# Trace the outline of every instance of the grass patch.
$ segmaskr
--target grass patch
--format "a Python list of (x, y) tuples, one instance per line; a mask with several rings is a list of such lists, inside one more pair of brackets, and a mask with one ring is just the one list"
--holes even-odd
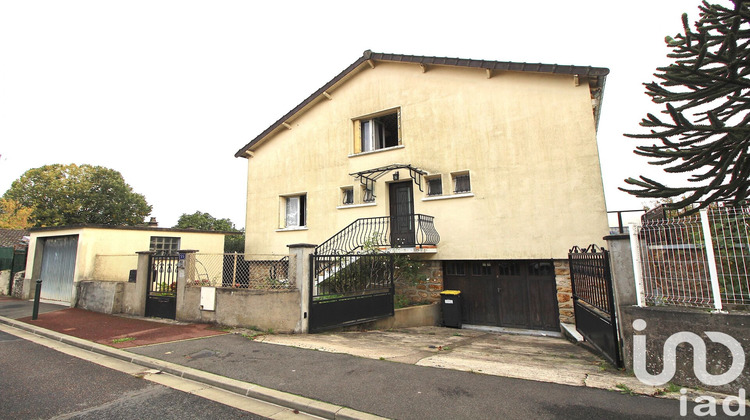
[(252, 333), (245, 333), (241, 334), (241, 336), (250, 340), (254, 340), (258, 337), (266, 334), (262, 332), (254, 332)]
[(630, 395), (635, 395), (635, 392), (625, 384), (620, 383), (615, 386), (620, 392), (620, 393)]
[(123, 338), (112, 339), (112, 343), (115, 344), (126, 342), (133, 341), (135, 340), (135, 337), (125, 337)]

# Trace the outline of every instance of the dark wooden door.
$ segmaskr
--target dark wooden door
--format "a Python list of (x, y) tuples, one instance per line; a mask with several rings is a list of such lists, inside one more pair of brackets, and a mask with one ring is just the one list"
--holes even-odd
[(467, 261), (447, 262), (444, 267), (444, 285), (446, 289), (461, 291), (463, 314), (462, 320), (463, 324), (498, 326), (516, 328), (548, 330), (555, 331), (559, 329), (559, 315), (553, 264), (551, 260), (527, 260), (509, 261)]
[(557, 286), (555, 281), (554, 266), (552, 261), (532, 261), (526, 263), (527, 269), (527, 274), (529, 298), (529, 327), (534, 329), (553, 330), (559, 329), (559, 312), (557, 298)]
[(391, 246), (395, 248), (402, 247), (411, 247), (415, 245), (414, 230), (414, 216), (413, 189), (411, 181), (408, 181), (389, 184), (390, 215), (391, 219)]
[(496, 297), (500, 311), (500, 325), (510, 327), (526, 328), (528, 326), (529, 314), (528, 286), (523, 263), (519, 261), (504, 261), (498, 262), (497, 289)]

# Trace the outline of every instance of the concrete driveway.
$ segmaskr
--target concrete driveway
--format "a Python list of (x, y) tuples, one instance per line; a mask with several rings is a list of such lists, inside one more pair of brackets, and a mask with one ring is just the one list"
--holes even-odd
[(384, 331), (341, 332), (301, 335), (280, 334), (259, 336), (255, 341), (339, 353), (344, 353), (366, 358), (386, 360), (417, 365), (467, 371), (485, 374), (563, 384), (617, 390), (624, 386), (638, 393), (651, 394), (658, 392), (657, 388), (646, 386), (634, 377), (614, 368), (604, 360), (579, 345), (575, 345), (563, 338), (520, 335), (438, 327), (416, 327)]

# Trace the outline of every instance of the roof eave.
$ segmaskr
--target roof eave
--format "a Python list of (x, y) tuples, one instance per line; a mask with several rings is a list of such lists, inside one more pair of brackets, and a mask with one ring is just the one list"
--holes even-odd
[(252, 149), (262, 143), (273, 134), (290, 122), (298, 114), (314, 104), (316, 100), (325, 94), (332, 88), (346, 80), (348, 76), (369, 61), (382, 61), (408, 63), (415, 63), (423, 65), (466, 67), (484, 69), (491, 71), (512, 71), (576, 75), (594, 77), (599, 77), (601, 86), (601, 93), (595, 117), (597, 128), (598, 124), (604, 85), (610, 69), (597, 67), (533, 63), (504, 62), (441, 57), (420, 56), (380, 53), (376, 53), (366, 50), (362, 56), (298, 105), (275, 122), (234, 154), (237, 158), (248, 158), (252, 156)]

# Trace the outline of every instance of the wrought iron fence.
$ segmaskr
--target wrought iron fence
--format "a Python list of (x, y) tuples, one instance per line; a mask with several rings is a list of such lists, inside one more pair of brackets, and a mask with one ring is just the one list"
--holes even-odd
[(648, 220), (639, 225), (634, 225), (631, 234), (637, 286), (642, 305), (676, 305), (722, 309), (744, 309), (750, 302), (750, 207), (713, 207), (694, 215), (667, 219)]
[(313, 300), (333, 299), (393, 290), (394, 255), (390, 254), (345, 254), (343, 255), (313, 255), (313, 279), (311, 293)]
[(218, 254), (210, 254), (196, 253), (189, 257), (186, 264), (193, 266), (186, 271), (191, 274), (187, 286), (206, 286), (262, 290), (287, 289), (295, 287), (294, 270), (290, 270), (290, 256), (278, 255), (249, 255), (236, 253)]
[(381, 247), (390, 247), (397, 246), (392, 243), (392, 225), (399, 226), (399, 233), (400, 237), (407, 236), (414, 239), (406, 241), (409, 246), (434, 246), (439, 243), (440, 237), (434, 225), (434, 217), (420, 214), (413, 214), (405, 216), (389, 216), (358, 219), (340, 231), (335, 235), (317, 247), (315, 253), (319, 255), (348, 254), (362, 249), (366, 246)]
[(604, 249), (592, 244), (588, 248), (573, 247), (569, 252), (569, 260), (574, 300), (580, 300), (608, 315), (612, 315), (613, 299), (611, 285), (609, 261), (609, 253)]

